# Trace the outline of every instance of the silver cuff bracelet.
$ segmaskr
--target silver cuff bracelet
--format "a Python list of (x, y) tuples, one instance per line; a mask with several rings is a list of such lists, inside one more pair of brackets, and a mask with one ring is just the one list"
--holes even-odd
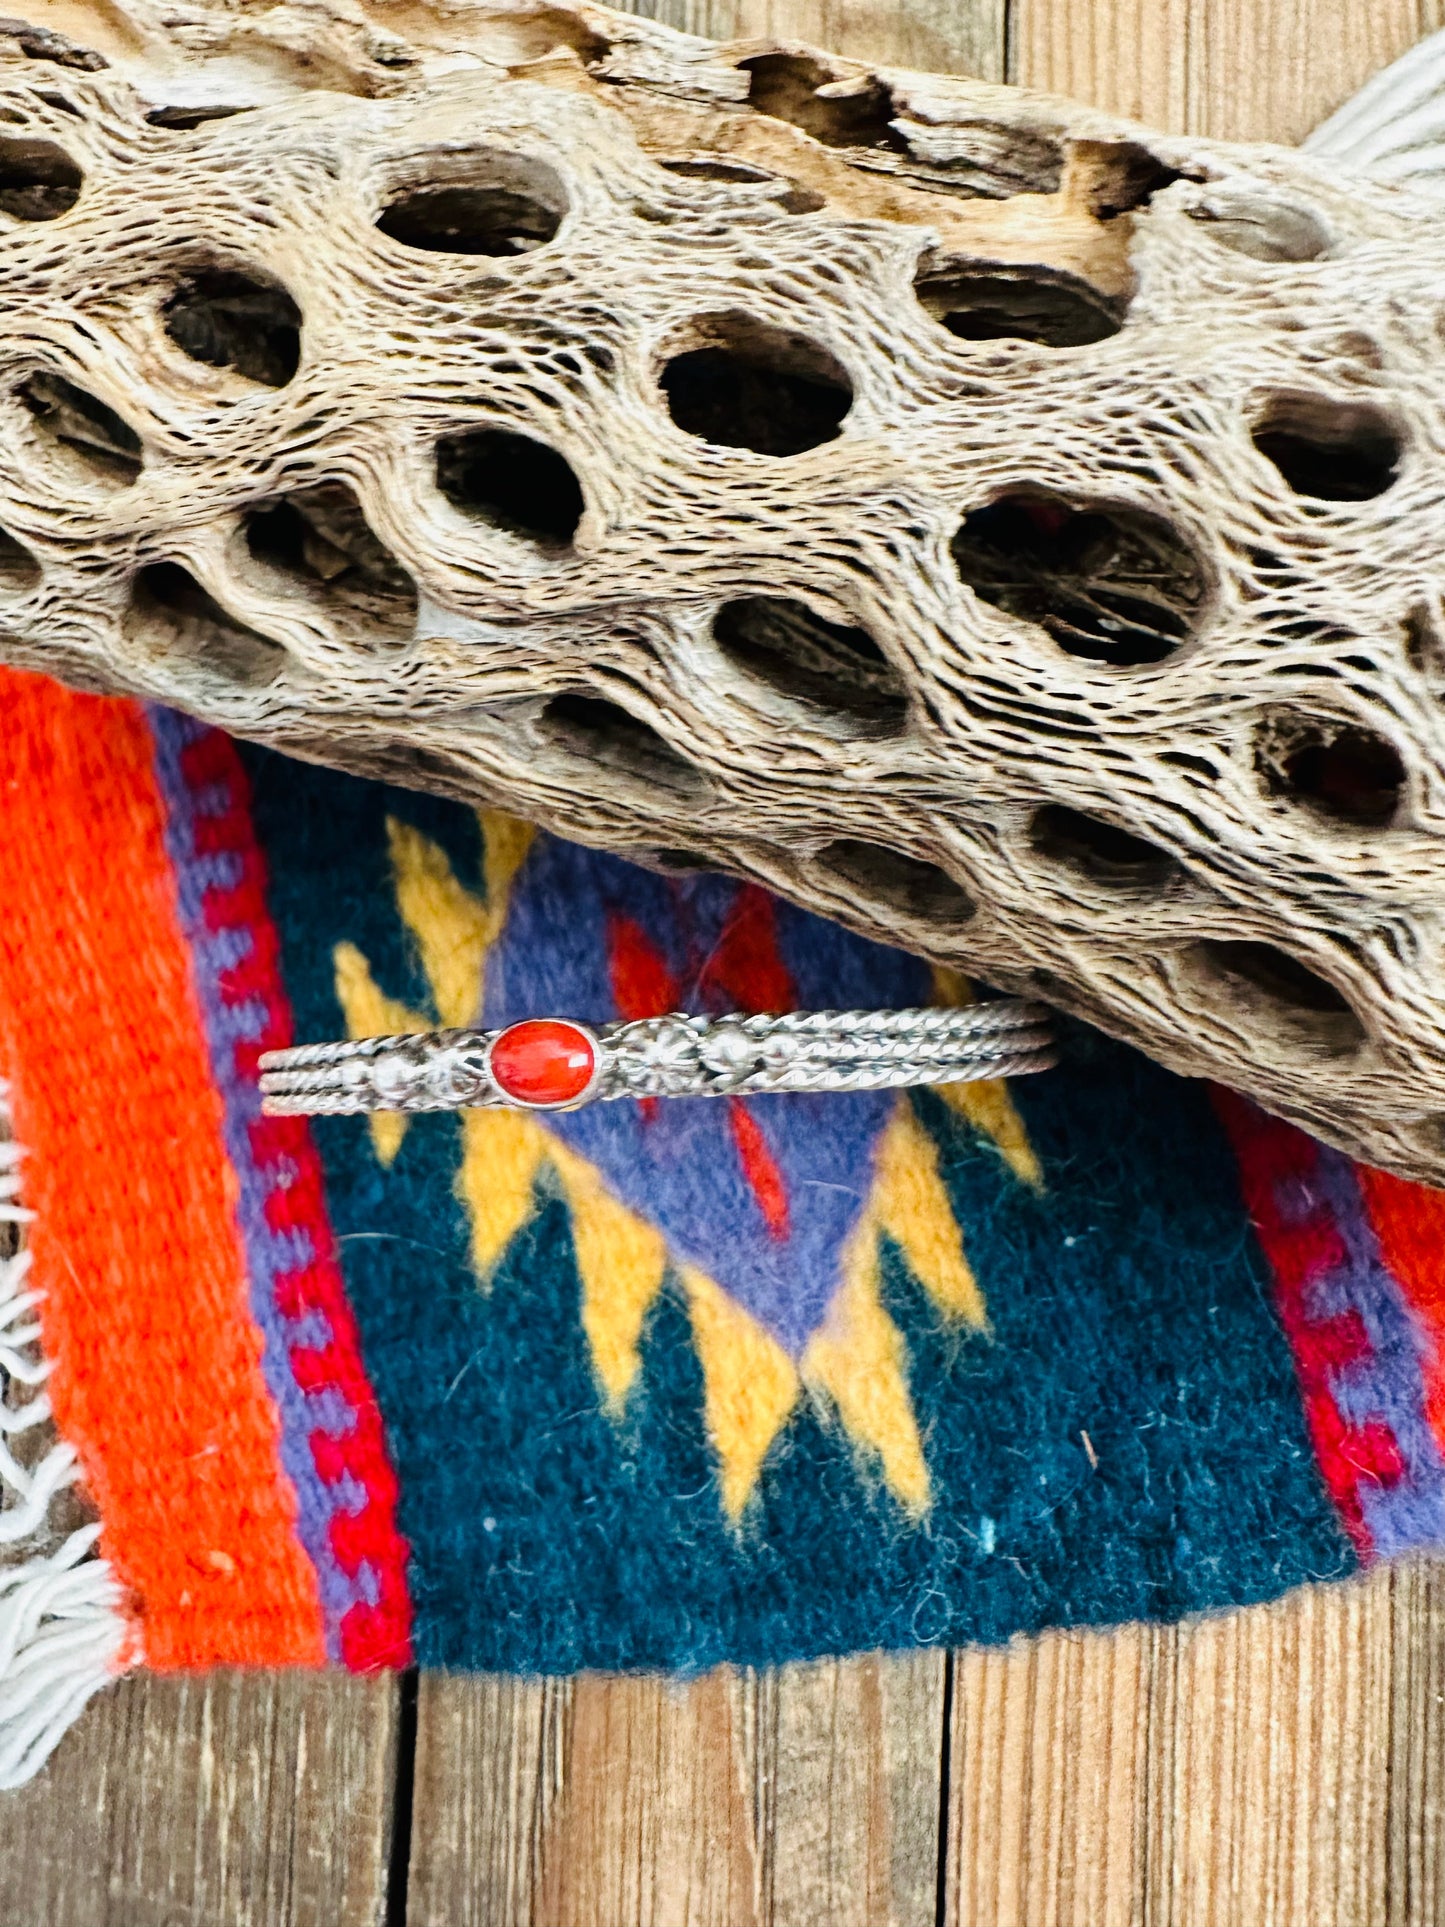
[(443, 1111), (464, 1108), (572, 1109), (595, 1100), (866, 1091), (1016, 1076), (1049, 1068), (1055, 1062), (1045, 1009), (1019, 1000), (997, 1000), (963, 1007), (702, 1017), (674, 1014), (596, 1026), (560, 1018), (528, 1019), (497, 1031), (457, 1030), (313, 1045), (266, 1053), (260, 1060), (264, 1108), (273, 1115)]

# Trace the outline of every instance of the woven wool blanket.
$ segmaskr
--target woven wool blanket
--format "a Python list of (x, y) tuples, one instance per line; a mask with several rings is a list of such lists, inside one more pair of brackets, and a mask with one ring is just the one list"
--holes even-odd
[(1360, 1167), (1229, 1095), (1181, 1080), (1083, 1027), (1064, 1027), (1062, 1067), (1039, 1077), (916, 1093), (619, 1104), (570, 1113), (271, 1120), (260, 1115), (258, 1053), (300, 1041), (561, 1013), (598, 1021), (667, 1011), (905, 1005), (970, 997), (971, 987), (720, 876), (666, 878), (456, 805), (282, 760), (171, 714), (0, 673), (0, 1055), (13, 1134), (0, 1157), (1, 1208), (19, 1240), (0, 1268), (0, 1540), (0, 1780), (25, 1779), (98, 1687), (125, 1669), (245, 1665), (438, 1666), (535, 1672), (764, 1662), (1185, 1613), (1257, 1600), (1445, 1539), (1445, 1197)]

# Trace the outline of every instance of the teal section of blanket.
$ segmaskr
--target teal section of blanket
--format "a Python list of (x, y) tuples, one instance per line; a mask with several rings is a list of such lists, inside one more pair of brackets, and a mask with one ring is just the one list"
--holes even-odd
[[(1203, 1090), (1080, 1027), (1068, 1028), (1064, 1068), (1011, 1089), (1048, 1183), (1042, 1195), (1016, 1180), (992, 1145), (929, 1093), (916, 1098), (988, 1309), (987, 1334), (950, 1322), (887, 1244), (880, 1297), (906, 1346), (908, 1383), (931, 1478), (932, 1503), (921, 1519), (895, 1500), (823, 1403), (801, 1399), (738, 1526), (726, 1519), (705, 1424), (703, 1378), (680, 1289), (669, 1282), (641, 1334), (641, 1374), (620, 1420), (605, 1411), (582, 1329), (578, 1267), (567, 1205), (550, 1189), (484, 1291), (473, 1272), (456, 1184), (459, 1126), (455, 1117), (415, 1119), (390, 1169), (379, 1164), (363, 1120), (318, 1121), (330, 1210), (401, 1485), (399, 1521), (411, 1545), (416, 1649), (421, 1664), (526, 1671), (767, 1661), (868, 1648), (1003, 1638), (1043, 1626), (1154, 1618), (1267, 1598), (1303, 1580), (1340, 1576), (1354, 1564), (1314, 1467), (1290, 1363), (1226, 1143)], [(397, 913), (384, 826), (391, 813), (442, 847), (459, 878), (479, 888), (479, 827), (467, 810), (246, 750), (287, 984), (303, 1040), (341, 1034), (332, 958), (337, 941), (356, 944), (389, 994), (424, 1010), (427, 988)]]

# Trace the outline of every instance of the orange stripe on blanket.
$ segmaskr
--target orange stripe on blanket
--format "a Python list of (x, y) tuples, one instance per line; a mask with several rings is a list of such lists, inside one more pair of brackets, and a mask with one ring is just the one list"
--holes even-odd
[(160, 1670), (223, 1664), (324, 1663), (322, 1621), (314, 1573), (295, 1533), (295, 1498), (280, 1466), (278, 1421), (261, 1373), (261, 1343), (250, 1314), (234, 1190), (186, 944), (180, 932), (148, 726), (136, 705), (69, 693), (40, 678), (0, 671), (0, 1055), (13, 1082), (17, 1135), (29, 1150), (25, 1173), (46, 1350), (56, 1363), (49, 1387), (59, 1428), (75, 1446), (103, 1524), (102, 1548), (136, 1599), (145, 1660)]
[(1437, 1441), (1445, 1448), (1445, 1193), (1360, 1165), (1357, 1173), (1382, 1254), (1432, 1341), (1430, 1353), (1422, 1363), (1427, 1414)]

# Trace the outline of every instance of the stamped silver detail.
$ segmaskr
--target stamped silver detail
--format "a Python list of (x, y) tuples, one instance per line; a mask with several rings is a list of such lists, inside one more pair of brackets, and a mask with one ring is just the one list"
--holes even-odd
[[(679, 1013), (585, 1029), (598, 1045), (598, 1069), (576, 1103), (634, 1098), (864, 1091), (1017, 1076), (1051, 1067), (1055, 1060), (1047, 1013), (1039, 1005), (1000, 999), (955, 1009), (825, 1012), (703, 1017)], [(489, 1072), (492, 1047), (501, 1031), (457, 1030), (425, 1034), (303, 1046), (262, 1056), (261, 1089), (270, 1114), (329, 1114), (442, 1111), (463, 1108), (556, 1108), (521, 1104), (502, 1091)]]

